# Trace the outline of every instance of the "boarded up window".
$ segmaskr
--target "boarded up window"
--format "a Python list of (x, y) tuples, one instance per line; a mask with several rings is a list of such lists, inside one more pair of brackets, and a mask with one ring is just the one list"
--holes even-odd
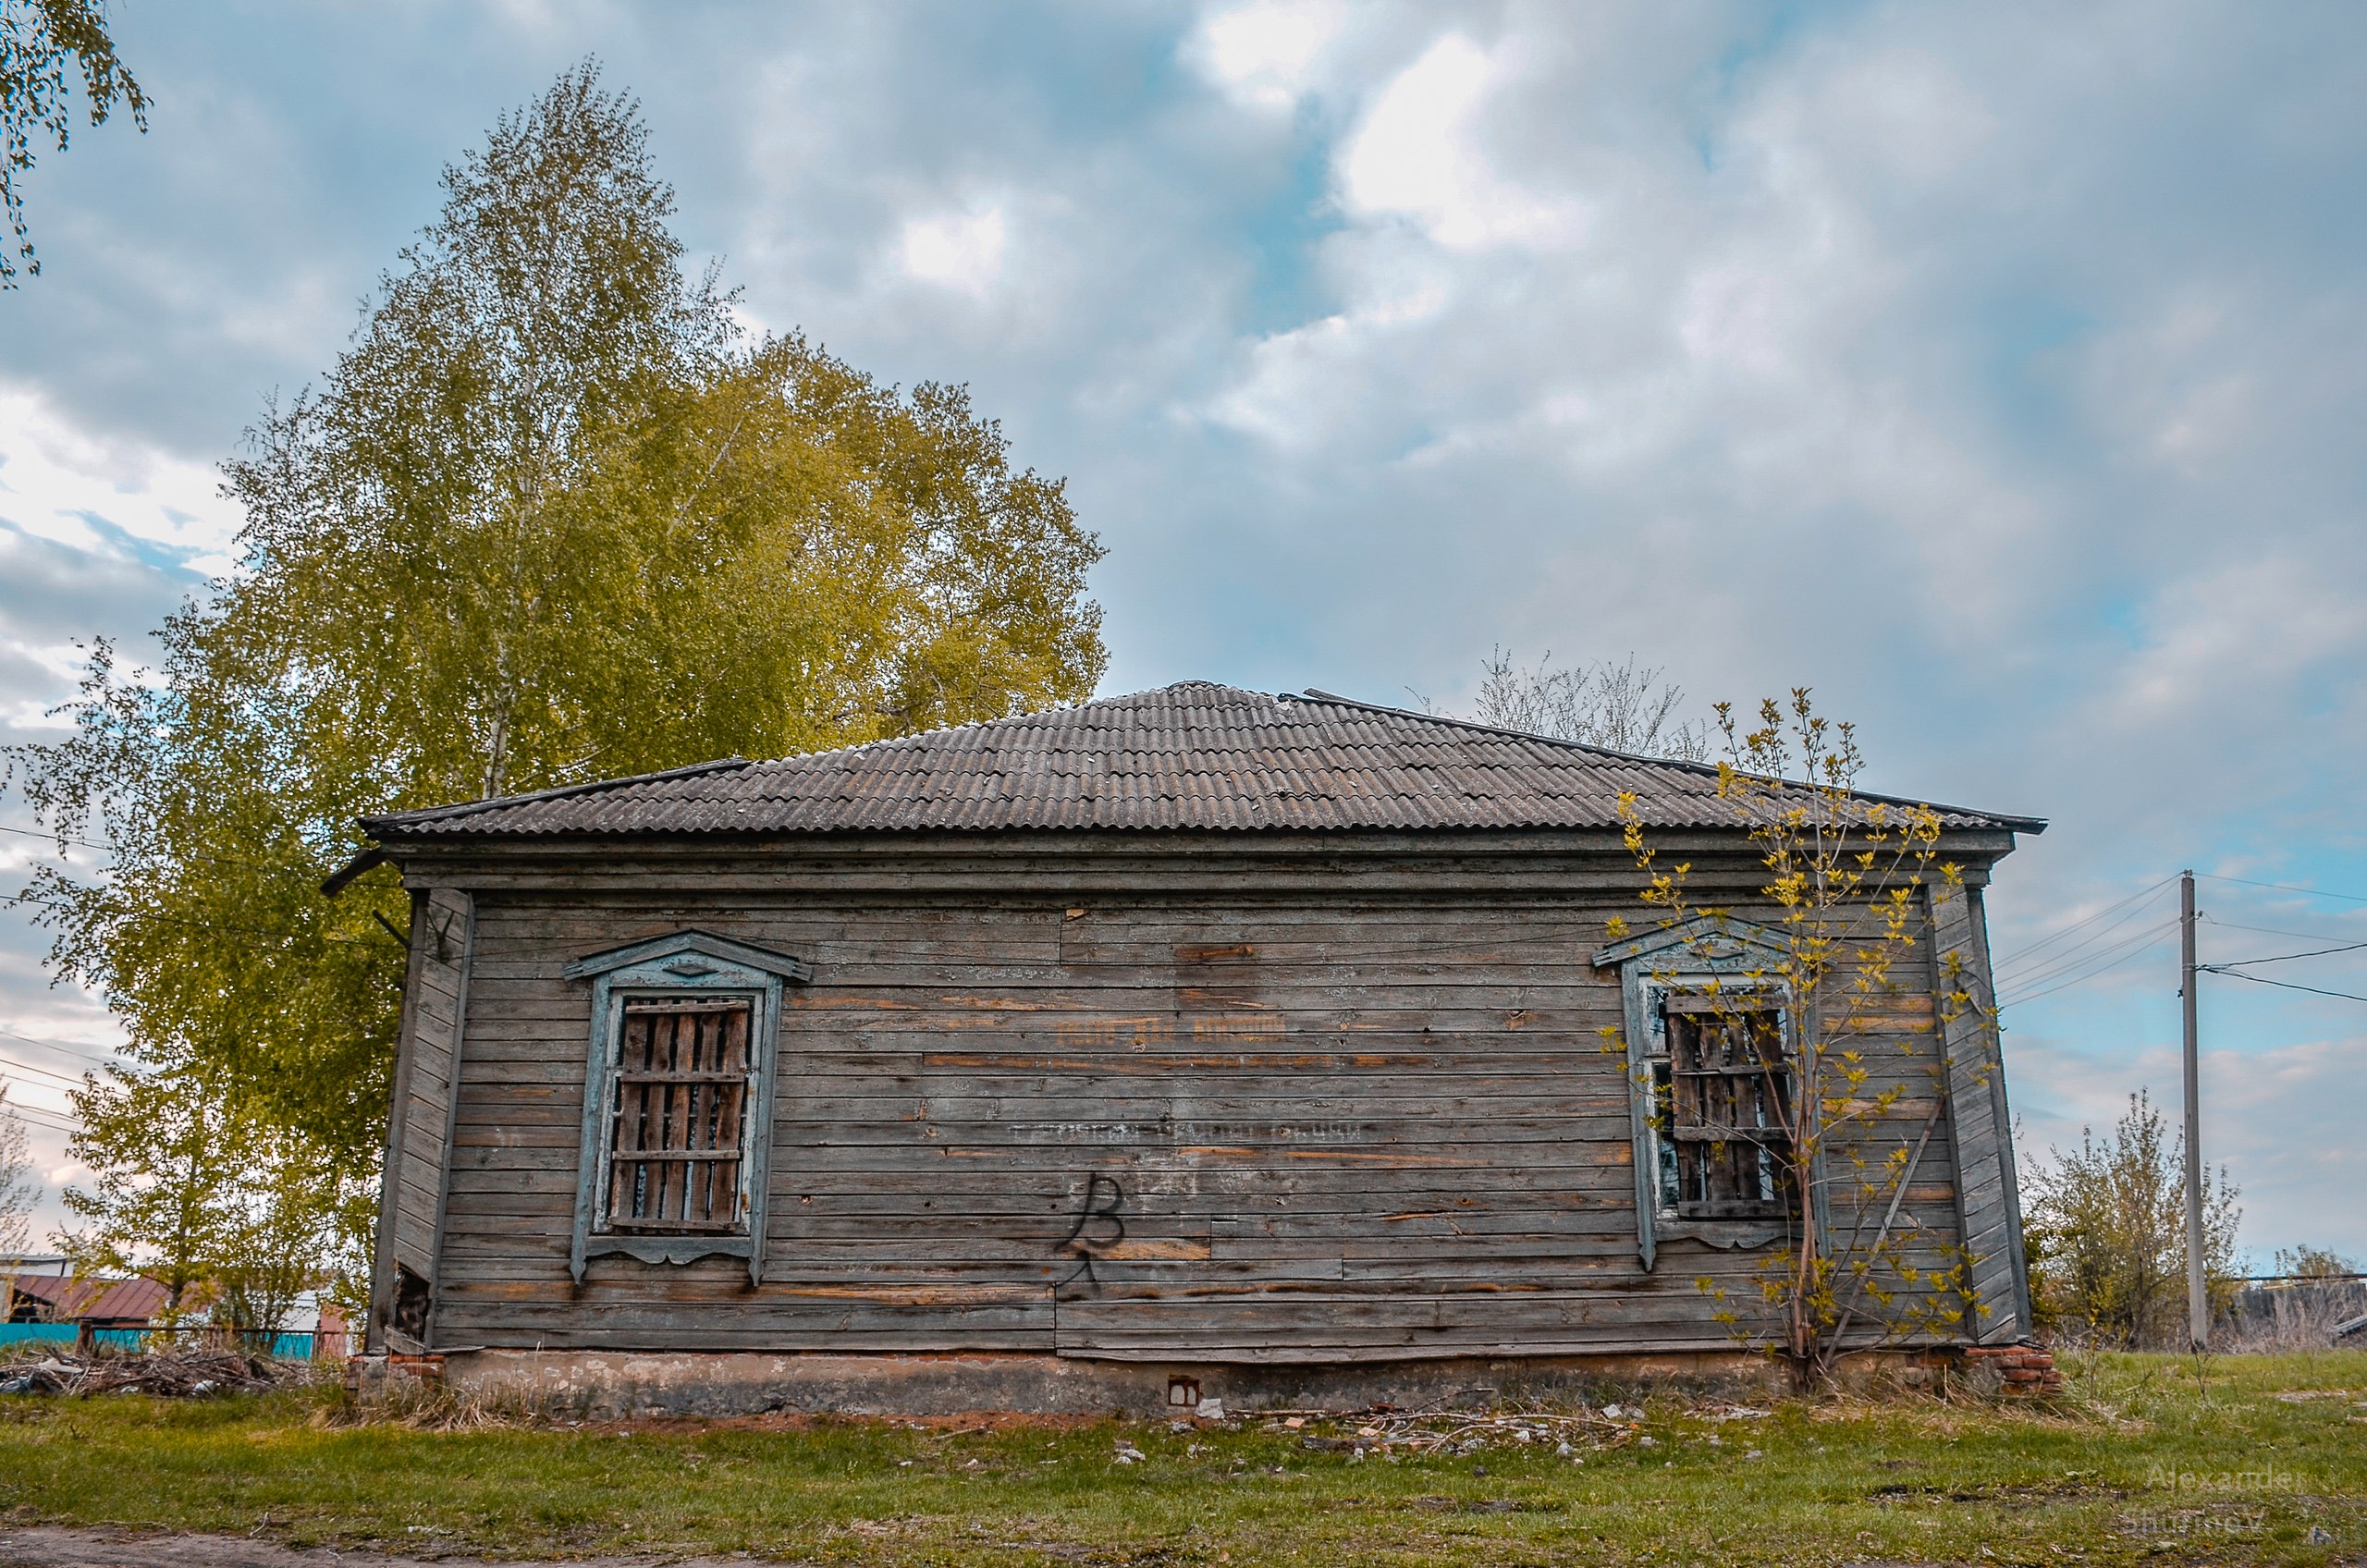
[(742, 1232), (746, 1221), (745, 1181), (752, 1002), (746, 999), (651, 998), (626, 1002), (608, 1109), (607, 1169), (601, 1227), (608, 1231), (660, 1234)]
[(1790, 1211), (1793, 1185), (1788, 1177), (1792, 1117), (1791, 1078), (1780, 1011), (1739, 1006), (1735, 998), (1670, 997), (1666, 1005), (1664, 1047), (1653, 1062), (1662, 1207), (1684, 1218), (1725, 1219), (1780, 1217)]

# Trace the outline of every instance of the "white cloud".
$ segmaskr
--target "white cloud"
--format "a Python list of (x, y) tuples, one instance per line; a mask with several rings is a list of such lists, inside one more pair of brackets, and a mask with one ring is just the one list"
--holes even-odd
[(1962, 169), (1998, 129), (1998, 118), (1981, 94), (1931, 50), (1899, 45), (1865, 49), (1837, 45), (1811, 51), (1800, 68), (1773, 82), (1748, 116), (1755, 138), (1796, 150), (1796, 155), (1843, 172), (1856, 185), (1912, 186), (1936, 182)]
[(1344, 0), (1252, 0), (1208, 12), (1184, 48), (1184, 57), (1241, 105), (1269, 112), (1291, 110), (1308, 89), (1318, 61), (1348, 19)]
[(218, 471), (129, 438), (103, 438), (55, 412), (40, 394), (18, 387), (0, 387), (0, 518), (31, 535), (104, 553), (122, 554), (127, 544), (105, 527), (183, 556), (194, 570), (210, 573), (228, 570), (230, 546), (242, 520), (237, 508), (220, 496)]
[(1210, 421), (1284, 447), (1303, 449), (1322, 443), (1368, 441), (1377, 417), (1384, 421), (1400, 409), (1400, 398), (1375, 396), (1374, 374), (1386, 373), (1395, 354), (1419, 352), (1454, 300), (1458, 280), (1429, 248), (1386, 232), (1343, 238), (1334, 251), (1354, 299), (1349, 309), (1267, 336), (1246, 346), (1239, 357), (1240, 373), (1203, 410)]
[(1441, 39), (1381, 89), (1349, 140), (1338, 165), (1342, 203), (1355, 215), (1408, 218), (1433, 241), (1451, 250), (1468, 251), (1506, 243), (1544, 243), (1572, 239), (1581, 214), (1573, 202), (1544, 199), (1502, 174), (1486, 141), (1485, 115), (1498, 92), (1516, 75), (1517, 51), (1507, 46), (1490, 53), (1457, 32)]
[(2158, 631), (2132, 654), (2103, 693), (2098, 717), (2121, 728), (2151, 729), (2187, 723), (2200, 704), (2227, 712), (2257, 699), (2264, 687), (2282, 687), (2298, 672), (2336, 658), (2356, 667), (2367, 654), (2367, 625), (2352, 583), (2329, 579), (2308, 562), (2275, 554), (2229, 561), (2169, 585), (2145, 618)]
[[(2367, 1216), (2354, 1205), (2328, 1205), (2325, 1195), (2367, 1191), (2367, 1143), (2355, 1136), (2355, 1109), (2367, 1102), (2367, 1037), (2306, 1040), (2252, 1049), (2206, 1048), (2201, 1059), (2202, 1150), (2209, 1165), (2226, 1168), (2239, 1189), (2244, 1219), (2239, 1241), (2263, 1264), (2274, 1250), (2304, 1242), (2367, 1258)], [(2024, 1167), (2042, 1159), (2051, 1148), (2076, 1146), (2083, 1125), (2107, 1136), (2137, 1088), (2145, 1085), (2175, 1131), (2182, 1115), (2180, 1060), (2175, 1047), (2158, 1045), (2135, 1055), (2065, 1047), (2011, 1049), (2014, 1097), (2022, 1121)]]
[(897, 249), (902, 269), (913, 277), (978, 299), (991, 292), (1000, 276), (1008, 238), (1002, 208), (990, 206), (975, 211), (913, 219), (905, 224)]

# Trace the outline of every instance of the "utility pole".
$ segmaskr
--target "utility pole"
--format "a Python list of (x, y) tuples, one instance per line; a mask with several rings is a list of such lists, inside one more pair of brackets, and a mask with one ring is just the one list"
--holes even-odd
[(2191, 869), (2180, 874), (2181, 988), (2183, 1040), (2186, 1256), (2191, 1346), (2198, 1353), (2208, 1347), (2210, 1318), (2205, 1279), (2202, 1204), (2202, 1163), (2200, 1150), (2196, 925), (2195, 878)]

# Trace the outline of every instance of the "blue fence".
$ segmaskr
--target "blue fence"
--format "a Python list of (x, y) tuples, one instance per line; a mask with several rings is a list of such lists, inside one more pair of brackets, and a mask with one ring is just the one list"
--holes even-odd
[[(0, 1323), (0, 1346), (22, 1342), (45, 1342), (72, 1350), (80, 1341), (80, 1329), (72, 1323)], [(92, 1331), (91, 1340), (99, 1347), (133, 1351), (166, 1348), (172, 1335), (139, 1329), (100, 1329)], [(312, 1331), (282, 1332), (274, 1338), (269, 1354), (278, 1359), (309, 1360), (315, 1354), (316, 1335)], [(334, 1353), (342, 1335), (330, 1335), (331, 1344), (324, 1348)]]
[(73, 1324), (36, 1323), (0, 1323), (0, 1345), (29, 1341), (42, 1341), (60, 1343), (69, 1348), (78, 1341), (78, 1329)]

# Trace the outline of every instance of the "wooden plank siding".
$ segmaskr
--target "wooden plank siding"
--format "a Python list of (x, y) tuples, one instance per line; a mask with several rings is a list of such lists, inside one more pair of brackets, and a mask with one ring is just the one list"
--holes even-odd
[[(1633, 864), (1591, 852), (1311, 856), (1038, 855), (861, 856), (835, 847), (705, 865), (606, 860), (573, 876), (546, 855), (473, 864), (459, 851), (405, 872), (474, 910), (467, 968), (416, 980), (391, 1229), (398, 1256), (422, 1241), (419, 1199), (432, 1195), (437, 1343), (549, 1348), (1054, 1352), (1087, 1357), (1306, 1361), (1731, 1346), (1703, 1278), (1748, 1305), (1764, 1252), (1672, 1237), (1649, 1274), (1637, 1260), (1625, 1068), (1600, 1033), (1623, 1022), (1618, 975), (1591, 966), (1610, 915), (1636, 916)], [(560, 977), (568, 961), (690, 925), (802, 959), (816, 972), (786, 999), (769, 1156), (763, 1284), (732, 1258), (668, 1266), (595, 1256), (574, 1286), (568, 1257), (581, 1150), (588, 990)], [(1938, 1051), (1928, 993), (1898, 999), (1860, 1039), (1875, 1082), (1904, 1089), (1886, 1118), (1850, 1135), (1873, 1158), (1919, 1135), (1936, 1103)], [(1980, 1132), (1952, 1123), (1917, 1163), (1907, 1207), (1941, 1242), (1958, 1241), (1956, 1170)], [(1702, 888), (1748, 904), (1758, 868), (1740, 854), (1696, 866)], [(455, 1013), (464, 1013), (457, 1095), (439, 1101)], [(1963, 1212), (1987, 1226), (1996, 1207), (1986, 1186)], [(1993, 1187), (1996, 1158), (1968, 1167)]]

